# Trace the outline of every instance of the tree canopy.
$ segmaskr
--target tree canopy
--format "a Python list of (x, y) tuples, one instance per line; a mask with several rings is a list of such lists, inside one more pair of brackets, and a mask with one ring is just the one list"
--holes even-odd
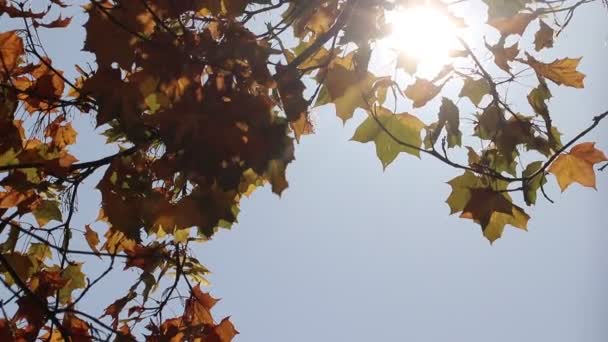
[[(552, 87), (584, 88), (585, 75), (577, 70), (582, 56), (545, 57), (581, 7), (601, 0), (309, 0), (88, 0), (83, 8), (86, 16), (84, 50), (94, 55), (96, 65), (75, 65), (79, 78), (73, 79), (57, 68), (39, 35), (39, 30), (68, 30), (73, 19), (62, 14), (70, 4), (62, 0), (19, 1), (0, 0), (0, 19), (17, 23), (20, 28), (0, 32), (0, 281), (6, 289), (0, 321), (1, 341), (62, 341), (124, 340), (229, 342), (238, 332), (228, 318), (217, 320), (210, 313), (217, 300), (204, 291), (207, 271), (190, 246), (210, 239), (220, 228), (229, 228), (237, 221), (240, 200), (267, 183), (278, 196), (287, 188), (286, 168), (294, 159), (294, 145), (315, 130), (309, 113), (318, 106), (334, 106), (337, 117), (346, 122), (358, 109), (369, 114), (352, 137), (353, 142), (373, 143), (383, 168), (403, 154), (435, 159), (459, 174), (448, 183), (453, 190), (446, 201), (451, 212), (480, 226), (484, 237), (493, 243), (507, 226), (526, 230), (530, 217), (525, 209), (543, 199), (551, 202), (543, 187), (555, 181), (563, 193), (574, 183), (595, 189), (597, 168), (604, 169), (608, 159), (596, 144), (584, 138), (608, 116), (608, 112), (581, 114), (590, 124), (565, 142), (558, 124), (551, 118)], [(426, 5), (443, 14), (459, 30), (466, 30), (467, 22), (452, 10), (464, 2), (477, 2), (487, 7), (487, 27), (496, 37), (478, 31), (473, 39), (457, 35), (457, 46), (437, 74), (428, 78), (417, 71), (420, 60), (404, 49), (396, 52), (392, 69), (380, 74), (373, 66), (381, 42), (392, 33), (388, 13)], [(69, 150), (78, 142), (75, 113), (87, 114), (117, 152), (99, 159), (77, 160)], [(109, 298), (102, 312), (80, 306), (84, 298), (94, 296), (102, 279), (119, 268), (137, 270), (137, 275), (118, 298)], [(104, 173), (96, 188), (102, 194), (99, 215), (84, 226), (74, 225), (80, 185), (96, 172)], [(521, 88), (527, 108), (513, 107), (509, 88)], [(434, 101), (440, 104), (432, 122), (424, 121), (419, 114)], [(534, 26), (534, 43), (529, 47), (519, 41)], [(461, 89), (456, 97), (443, 91), (449, 85)], [(461, 124), (464, 119), (474, 122), (468, 131)], [(406, 104), (410, 111), (396, 110)]]

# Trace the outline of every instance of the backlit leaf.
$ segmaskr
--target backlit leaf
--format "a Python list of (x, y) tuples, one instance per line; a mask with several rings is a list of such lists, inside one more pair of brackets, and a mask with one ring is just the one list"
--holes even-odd
[(585, 75), (576, 70), (580, 62), (581, 58), (571, 58), (557, 59), (550, 63), (543, 63), (538, 61), (530, 55), (527, 55), (528, 59), (527, 62), (537, 73), (539, 75), (547, 78), (559, 85), (564, 85), (576, 88), (583, 88)]
[(414, 84), (408, 86), (404, 92), (407, 97), (413, 101), (414, 108), (421, 107), (427, 104), (431, 100), (438, 95), (444, 85), (437, 86), (430, 81), (425, 79), (417, 78)]
[(540, 29), (536, 32), (535, 37), (534, 43), (536, 51), (540, 51), (544, 48), (549, 48), (553, 47), (554, 41), (554, 30), (542, 20), (540, 20)]
[(468, 97), (475, 106), (479, 106), (484, 96), (490, 94), (491, 88), (489, 84), (486, 79), (482, 78), (478, 79), (467, 78), (464, 80), (464, 84), (459, 95), (461, 97)]
[(376, 153), (384, 168), (394, 161), (399, 153), (404, 152), (417, 156), (421, 155), (418, 149), (422, 146), (422, 140), (420, 135), (421, 131), (424, 126), (423, 122), (413, 115), (408, 113), (392, 114), (386, 109), (381, 109), (370, 115), (357, 129), (351, 140), (365, 143), (373, 141), (376, 146)]
[(571, 184), (575, 182), (587, 187), (596, 188), (596, 176), (593, 167), (594, 165), (603, 161), (608, 161), (608, 159), (603, 152), (595, 148), (595, 143), (588, 142), (576, 145), (567, 153), (560, 155), (551, 165), (547, 170), (555, 175), (562, 192)]
[(55, 201), (47, 200), (43, 200), (36, 208), (33, 212), (33, 214), (37, 222), (40, 227), (44, 227), (47, 223), (53, 220), (60, 222), (62, 221), (62, 214), (59, 208), (59, 202)]

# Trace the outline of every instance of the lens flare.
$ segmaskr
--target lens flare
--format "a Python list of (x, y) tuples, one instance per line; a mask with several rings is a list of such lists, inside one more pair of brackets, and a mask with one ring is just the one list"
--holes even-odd
[(416, 7), (403, 10), (387, 12), (385, 17), (392, 28), (392, 33), (380, 43), (384, 46), (403, 54), (416, 61), (423, 70), (434, 70), (439, 69), (449, 61), (450, 51), (458, 48), (457, 27), (448, 16), (438, 10), (431, 7)]

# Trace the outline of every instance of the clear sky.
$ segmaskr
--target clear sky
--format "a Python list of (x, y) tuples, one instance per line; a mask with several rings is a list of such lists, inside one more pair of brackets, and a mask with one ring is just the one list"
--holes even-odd
[[(445, 201), (451, 189), (445, 182), (461, 173), (436, 161), (402, 156), (383, 172), (372, 145), (348, 141), (365, 115), (361, 112), (344, 126), (328, 106), (314, 112), (316, 135), (305, 137), (296, 149), (296, 159), (287, 170), (290, 186), (279, 199), (266, 187), (242, 202), (239, 223), (230, 231), (220, 231), (213, 240), (196, 248), (200, 260), (211, 270), (212, 294), (223, 299), (216, 307), (216, 316), (230, 315), (240, 333), (237, 342), (371, 341), (564, 342), (602, 342), (608, 340), (608, 225), (605, 214), (608, 197), (608, 172), (598, 174), (598, 192), (575, 185), (561, 196), (553, 178), (547, 192), (557, 203), (551, 204), (541, 198), (537, 207), (528, 210), (532, 216), (527, 233), (510, 227), (492, 247), (482, 236), (478, 224), (450, 215)], [(587, 74), (584, 91), (553, 87), (552, 110), (556, 124), (566, 133), (566, 140), (588, 125), (593, 116), (608, 109), (606, 90), (608, 82), (608, 10), (598, 4), (582, 7), (548, 58), (584, 56), (579, 70)], [(77, 24), (86, 20), (78, 16), (71, 33), (49, 33), (48, 51), (64, 71), (87, 59), (80, 51), (83, 31)], [(92, 121), (85, 116), (77, 122), (82, 132), (75, 153), (85, 161), (112, 151), (97, 149), (102, 140), (92, 134)], [(79, 224), (89, 223), (97, 214), (99, 197), (91, 180), (80, 198)], [(608, 127), (605, 122), (583, 141), (598, 141), (598, 147), (608, 151)], [(120, 275), (102, 283), (104, 293), (113, 294)], [(103, 306), (93, 301), (90, 308), (101, 313)]]

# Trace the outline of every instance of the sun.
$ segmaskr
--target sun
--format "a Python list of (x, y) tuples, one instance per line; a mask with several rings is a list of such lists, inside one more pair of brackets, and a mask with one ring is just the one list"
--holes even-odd
[(449, 16), (432, 7), (422, 6), (387, 12), (386, 19), (391, 28), (391, 34), (381, 42), (383, 46), (404, 55), (418, 63), (418, 70), (422, 72), (439, 69), (450, 61), (450, 51), (458, 49), (459, 44), (458, 37), (458, 27)]

